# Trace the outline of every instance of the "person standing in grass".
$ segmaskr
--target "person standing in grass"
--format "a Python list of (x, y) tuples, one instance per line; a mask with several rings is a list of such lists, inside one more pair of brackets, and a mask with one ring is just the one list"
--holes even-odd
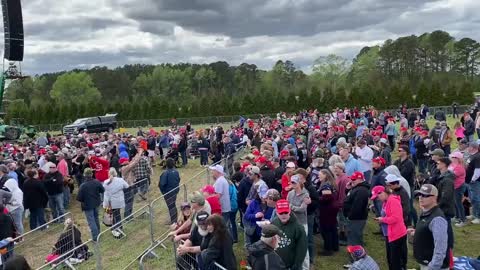
[(382, 232), (386, 239), (386, 251), (389, 270), (407, 270), (407, 264), (408, 253), (407, 242), (407, 230), (405, 225), (400, 196), (393, 194), (391, 190), (381, 186), (375, 186), (372, 190), (372, 195), (371, 199), (372, 201), (376, 199), (380, 200), (383, 204), (380, 217), (374, 218), (381, 226)]
[(455, 190), (455, 212), (456, 222), (455, 226), (462, 227), (466, 225), (466, 219), (465, 210), (462, 201), (466, 188), (465, 180), (466, 172), (464, 164), (463, 155), (461, 152), (457, 151), (449, 155), (452, 164), (447, 168), (455, 174), (454, 186)]
[(413, 245), (413, 255), (417, 262), (420, 266), (420, 270), (445, 270), (449, 269), (450, 263), (450, 259), (448, 245), (448, 224), (442, 211), (437, 204), (438, 192), (437, 188), (430, 184), (424, 184), (415, 194), (419, 196), (419, 204), (422, 211), (415, 229), (409, 229), (408, 232), (414, 236)]
[(124, 189), (127, 189), (129, 186), (126, 181), (118, 176), (115, 168), (110, 168), (109, 173), (109, 179), (104, 182), (103, 186), (105, 190), (103, 204), (103, 208), (112, 208), (113, 220), (112, 234), (117, 238), (121, 237), (122, 233), (122, 226), (120, 222), (121, 220), (121, 209), (125, 207)]
[(100, 232), (100, 224), (98, 214), (98, 208), (101, 204), (101, 194), (105, 192), (105, 190), (101, 183), (93, 178), (93, 172), (91, 168), (86, 168), (84, 174), (85, 182), (80, 186), (79, 191), (77, 195), (77, 201), (81, 202), (81, 208), (84, 213), (87, 220), (88, 225), (90, 229), (93, 241), (97, 241), (98, 236)]
[(169, 210), (170, 219), (169, 226), (177, 221), (177, 212), (176, 203), (177, 195), (179, 192), (180, 176), (178, 172), (175, 168), (175, 161), (171, 158), (166, 159), (166, 170), (161, 174), (159, 182), (159, 188), (164, 197), (167, 206)]

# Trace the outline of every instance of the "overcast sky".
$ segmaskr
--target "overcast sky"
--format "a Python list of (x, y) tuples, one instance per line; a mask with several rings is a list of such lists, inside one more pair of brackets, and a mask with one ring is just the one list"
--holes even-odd
[(363, 47), (382, 43), (385, 39), (433, 31), (439, 29), (448, 31), (458, 39), (468, 36), (480, 41), (480, 0), (92, 0), (22, 0), (25, 32), (25, 57), (22, 70), (32, 74), (104, 65), (113, 67), (131, 63), (146, 63), (183, 62), (206, 63), (222, 60), (234, 65), (244, 62), (253, 63), (262, 68), (270, 68), (278, 59), (291, 60), (299, 67), (306, 70), (318, 56), (334, 53), (351, 59)]

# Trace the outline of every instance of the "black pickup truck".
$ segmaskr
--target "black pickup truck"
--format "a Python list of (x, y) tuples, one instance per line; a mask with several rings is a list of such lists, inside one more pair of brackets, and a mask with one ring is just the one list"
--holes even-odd
[(117, 127), (117, 122), (116, 118), (117, 114), (107, 114), (104, 116), (100, 116), (84, 118), (77, 119), (76, 121), (69, 125), (63, 127), (63, 134), (68, 135), (73, 134), (77, 134), (81, 133), (85, 130), (90, 133), (107, 132), (111, 132)]

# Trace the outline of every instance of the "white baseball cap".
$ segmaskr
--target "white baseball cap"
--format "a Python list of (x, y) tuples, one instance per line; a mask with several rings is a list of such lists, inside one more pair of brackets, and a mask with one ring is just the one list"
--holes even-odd
[(209, 169), (213, 171), (216, 171), (222, 174), (224, 174), (224, 171), (223, 166), (219, 165), (214, 165), (216, 166), (210, 166)]

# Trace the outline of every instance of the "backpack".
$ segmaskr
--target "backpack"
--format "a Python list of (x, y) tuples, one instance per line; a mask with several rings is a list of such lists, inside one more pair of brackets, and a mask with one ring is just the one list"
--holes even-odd
[(409, 146), (410, 154), (413, 156), (415, 156), (416, 152), (415, 143), (414, 137), (412, 137), (409, 142)]
[(229, 183), (229, 190), (230, 198), (231, 210), (232, 212), (237, 211), (238, 207), (237, 198), (237, 190), (234, 184), (233, 183)]

